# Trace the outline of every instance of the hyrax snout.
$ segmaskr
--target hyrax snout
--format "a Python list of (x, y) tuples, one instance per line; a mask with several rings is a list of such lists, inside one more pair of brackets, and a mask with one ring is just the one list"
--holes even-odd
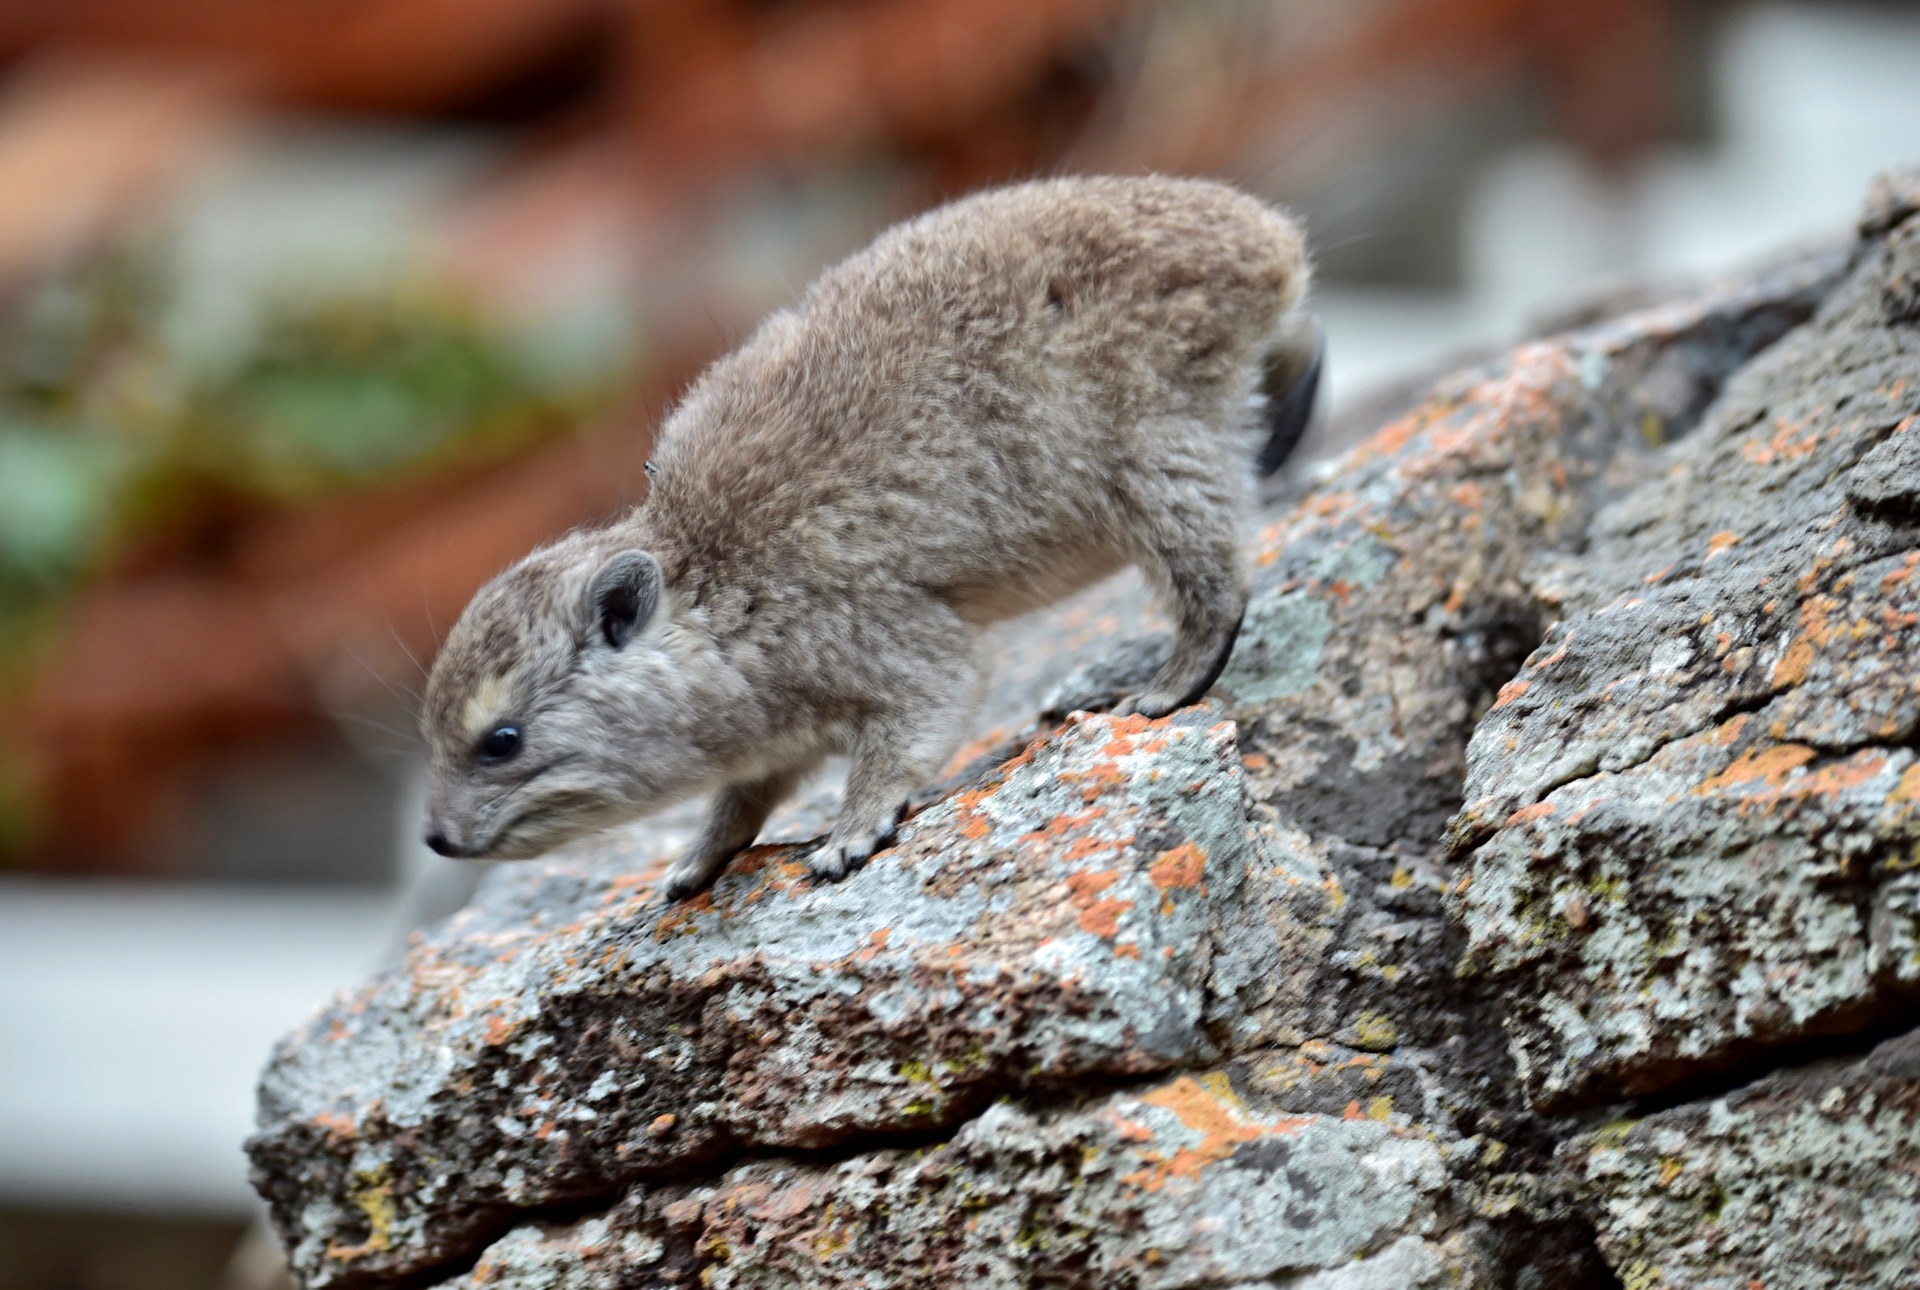
[(936, 776), (965, 735), (982, 683), (981, 630), (997, 620), (1042, 606), (1130, 564), (1141, 567), (1176, 626), (1172, 657), (1128, 707), (1155, 717), (1200, 697), (1222, 670), (1246, 605), (1248, 580), (1239, 544), (1257, 470), (1273, 470), (1305, 428), (1318, 378), (1317, 330), (1297, 312), (1309, 278), (1300, 229), (1281, 212), (1221, 184), (1160, 178), (1039, 181), (979, 194), (895, 227), (821, 278), (697, 380), (658, 434), (645, 503), (607, 527), (578, 531), (527, 557), (481, 590), (455, 625), (430, 675), (424, 719), (433, 769), (428, 841), (450, 856), (524, 858), (695, 794), (715, 794), (701, 833), (666, 881), (668, 899), (702, 890), (758, 832), (773, 807), (831, 752), (850, 756), (844, 809), (810, 866), (823, 879), (838, 879), (888, 840), (912, 791)]

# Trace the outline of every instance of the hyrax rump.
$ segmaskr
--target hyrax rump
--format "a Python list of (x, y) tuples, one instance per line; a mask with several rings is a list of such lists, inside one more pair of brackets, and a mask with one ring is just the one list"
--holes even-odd
[(576, 532), (530, 555), (481, 590), (453, 628), (429, 678), (424, 717), (432, 764), (428, 843), (448, 856), (520, 859), (695, 794), (716, 793), (700, 834), (665, 879), (668, 900), (702, 890), (757, 834), (771, 810), (830, 752), (850, 755), (844, 808), (810, 865), (820, 879), (839, 879), (889, 839), (911, 791), (937, 776), (966, 733), (983, 682), (982, 629), (1134, 564), (1143, 569), (1176, 626), (1173, 654), (1128, 709), (1157, 717), (1199, 697), (1222, 670), (1244, 612), (1248, 582), (1239, 544), (1257, 466), (1270, 471), (1296, 442), (1310, 412), (1319, 368), (1315, 328), (1295, 314), (1309, 278), (1300, 229), (1283, 214), (1225, 185), (1161, 178), (1040, 181), (982, 193), (895, 227), (821, 278), (699, 378), (659, 433), (645, 503), (609, 526)]

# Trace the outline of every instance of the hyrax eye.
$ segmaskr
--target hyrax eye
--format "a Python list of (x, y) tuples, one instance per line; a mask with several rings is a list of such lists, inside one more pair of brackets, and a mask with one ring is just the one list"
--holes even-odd
[(492, 762), (500, 762), (510, 759), (519, 751), (521, 744), (521, 734), (517, 726), (503, 725), (495, 728), (483, 737), (478, 746), (478, 754), (481, 759)]

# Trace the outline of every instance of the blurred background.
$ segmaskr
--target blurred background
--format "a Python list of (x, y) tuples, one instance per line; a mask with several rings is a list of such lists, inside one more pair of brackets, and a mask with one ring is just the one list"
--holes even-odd
[(1220, 175), (1294, 207), (1310, 225), (1330, 346), (1328, 453), (1364, 424), (1371, 393), (1601, 299), (1727, 270), (1794, 243), (1842, 239), (1872, 171), (1920, 156), (1920, 5), (1601, 0), (0, 0), (0, 925), (0, 1290), (264, 1285), (242, 1233), (255, 1212), (238, 1144), (250, 1127), (252, 1081), (273, 1039), (463, 896), (469, 876), (416, 844), (414, 697), (438, 636), (483, 579), (537, 542), (638, 499), (649, 431), (689, 376), (829, 262), (894, 220), (981, 185), (1058, 172), (1153, 170)]

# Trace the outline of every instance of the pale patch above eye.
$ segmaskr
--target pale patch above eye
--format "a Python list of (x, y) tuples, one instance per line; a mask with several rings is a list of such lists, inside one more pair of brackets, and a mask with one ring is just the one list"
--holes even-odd
[(476, 686), (463, 711), (463, 721), (470, 741), (476, 741), (500, 723), (514, 705), (516, 689), (512, 673), (489, 675)]

